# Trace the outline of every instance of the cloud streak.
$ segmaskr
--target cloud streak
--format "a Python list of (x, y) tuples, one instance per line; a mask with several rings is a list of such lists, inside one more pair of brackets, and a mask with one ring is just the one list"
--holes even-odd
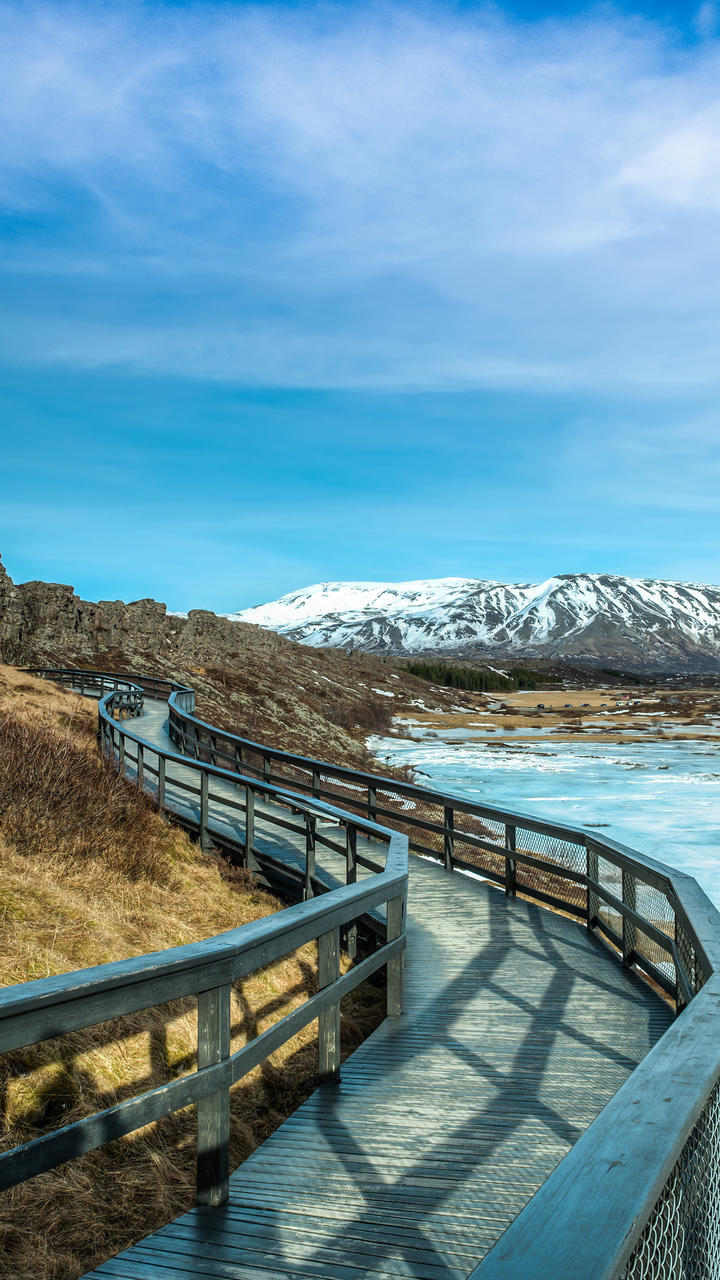
[(717, 388), (720, 177), (720, 53), (710, 6), (697, 14), (703, 41), (680, 51), (661, 27), (622, 16), (516, 25), (492, 10), (454, 14), (442, 9), (243, 8), (1, 4), (4, 96), (0, 119), (3, 157), (0, 192), (9, 230), (3, 264), (10, 309), (2, 344), (7, 360), (95, 368), (103, 365), (272, 386), (450, 389), (622, 390), (631, 395), (682, 395)]

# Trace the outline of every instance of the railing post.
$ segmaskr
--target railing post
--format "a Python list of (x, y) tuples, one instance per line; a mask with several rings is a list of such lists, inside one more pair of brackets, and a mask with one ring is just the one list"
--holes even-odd
[(118, 733), (119, 738), (118, 753), (118, 766), (120, 771), (124, 771), (125, 767), (125, 742), (124, 735), (120, 729)]
[(314, 896), (314, 891), (312, 882), (315, 874), (316, 834), (316, 816), (307, 812), (305, 816), (306, 834), (306, 847), (304, 893), (304, 900), (308, 900)]
[(505, 891), (507, 896), (512, 897), (516, 897), (516, 859), (511, 856), (516, 850), (516, 826), (506, 823), (505, 828), (506, 870), (506, 876)]
[[(340, 1075), (340, 1006), (338, 1001), (318, 1015), (319, 1075), (321, 1083), (333, 1083), (339, 1081)], [(322, 990), (337, 981), (340, 975), (340, 952), (339, 929), (336, 928), (318, 938), (318, 989)]]
[(136, 744), (137, 748), (137, 774), (136, 781), (138, 788), (142, 788), (144, 783), (144, 746), (139, 742)]
[(263, 778), (265, 782), (269, 782), (271, 770), (270, 769), (270, 761), (266, 753), (263, 753)]
[(251, 870), (257, 870), (257, 864), (254, 854), (255, 828), (255, 795), (252, 787), (246, 786), (245, 791), (245, 866)]
[[(346, 884), (352, 884), (357, 882), (357, 827), (352, 823), (348, 823), (346, 830)], [(351, 959), (355, 959), (357, 952), (357, 926), (354, 922), (347, 929), (347, 952)]]
[(210, 752), (211, 762), (213, 766), (217, 766), (217, 736), (213, 733), (210, 737)]
[[(675, 940), (678, 957), (683, 967), (689, 985), (693, 994), (697, 992), (696, 963), (696, 955), (690, 939), (681, 921), (675, 912)], [(687, 1002), (676, 971), (676, 1009), (678, 1013), (686, 1006)]]
[(319, 796), (321, 782), (320, 771), (314, 768), (312, 771), (312, 792), (315, 797)]
[(209, 816), (209, 778), (206, 770), (201, 770), (200, 775), (200, 846), (203, 851), (209, 851), (212, 846), (212, 842), (208, 828)]
[(376, 787), (372, 785), (368, 785), (368, 816), (369, 820), (374, 822), (377, 821), (377, 794)]
[[(622, 925), (623, 951), (623, 965), (632, 966), (633, 958), (636, 947), (636, 927), (633, 920), (623, 916)], [(632, 909), (636, 910), (636, 881), (634, 875), (629, 871), (623, 868), (621, 873), (622, 879), (622, 902)]]
[(357, 829), (355, 825), (349, 822), (346, 828), (346, 884), (356, 883), (357, 879)]
[[(228, 1200), (229, 1187), (230, 1090), (228, 1085), (197, 1102), (197, 1203), (217, 1207)], [(198, 993), (198, 1070), (228, 1059), (230, 1051), (230, 984)]]
[(160, 809), (164, 809), (166, 800), (166, 761), (164, 755), (158, 753), (157, 759), (158, 763), (157, 802)]
[(242, 760), (242, 748), (239, 744), (235, 744), (235, 766), (236, 772), (241, 773), (243, 761)]
[(445, 805), (444, 810), (444, 860), (445, 868), (448, 872), (453, 870), (454, 850), (454, 808)]
[[(399, 954), (389, 960), (386, 967), (387, 971), (387, 985), (386, 989), (387, 1013), (390, 1017), (402, 1015), (403, 989), (403, 955)], [(402, 936), (403, 930), (404, 901), (402, 895), (387, 901), (387, 942)]]
[[(586, 875), (588, 881), (599, 882), (599, 862), (597, 850), (591, 843), (586, 841)], [(587, 924), (588, 930), (592, 930), (595, 922), (599, 915), (599, 898), (597, 893), (588, 882), (587, 887), (587, 909), (588, 913)]]

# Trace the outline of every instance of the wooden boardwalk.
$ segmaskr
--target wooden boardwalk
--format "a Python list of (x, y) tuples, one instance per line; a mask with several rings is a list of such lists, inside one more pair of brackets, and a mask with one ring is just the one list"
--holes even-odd
[[(671, 1011), (637, 978), (620, 967), (597, 939), (567, 919), (416, 858), (411, 858), (405, 1009), (403, 1018), (388, 1020), (343, 1064), (341, 1082), (319, 1088), (232, 1176), (230, 1202), (221, 1208), (196, 1208), (90, 1273), (95, 1280), (188, 1280), (211, 1277), (224, 1280), (357, 1280), (363, 1277), (456, 1280), (466, 1277), (667, 1027)], [(149, 702), (147, 714), (132, 727), (163, 746), (162, 709)], [(266, 835), (278, 850), (278, 832)]]

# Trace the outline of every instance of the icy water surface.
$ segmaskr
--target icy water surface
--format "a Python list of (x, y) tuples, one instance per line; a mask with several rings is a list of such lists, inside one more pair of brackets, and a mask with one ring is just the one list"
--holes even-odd
[(415, 767), (418, 782), (481, 803), (570, 823), (611, 836), (640, 851), (694, 875), (716, 905), (720, 908), (720, 745), (706, 742), (655, 742), (609, 745), (578, 741), (569, 743), (445, 742), (438, 740), (416, 742), (391, 738), (373, 739), (370, 744), (374, 754), (395, 764)]

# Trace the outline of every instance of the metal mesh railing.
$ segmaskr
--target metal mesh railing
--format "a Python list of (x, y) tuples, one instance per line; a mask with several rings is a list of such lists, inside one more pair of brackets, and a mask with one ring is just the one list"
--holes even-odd
[(716, 1084), (692, 1131), (619, 1280), (720, 1280), (720, 1085)]
[[(587, 895), (585, 885), (562, 873), (566, 872), (584, 877), (586, 869), (586, 852), (583, 845), (564, 840), (544, 832), (517, 827), (515, 840), (516, 850), (533, 858), (534, 862), (526, 862), (518, 858), (516, 870), (516, 883), (517, 891), (526, 895), (550, 899), (573, 914), (586, 915)], [(535, 862), (542, 862), (544, 866), (537, 866)]]
[[(171, 738), (180, 756), (189, 755), (201, 777), (198, 811), (200, 837), (208, 836), (208, 779), (226, 768), (246, 791), (244, 855), (253, 854), (251, 793), (262, 802), (283, 779), (294, 784), (296, 795), (278, 799), (294, 816), (307, 809), (308, 836), (304, 869), (305, 897), (312, 896), (316, 840), (338, 851), (337, 835), (315, 832), (317, 810), (333, 802), (346, 811), (332, 819), (353, 828), (355, 814), (371, 840), (399, 831), (408, 836), (410, 847), (462, 872), (474, 872), (514, 893), (566, 911), (611, 945), (617, 957), (665, 993), (683, 1015), (679, 1040), (662, 1058), (663, 1070), (648, 1068), (641, 1111), (635, 1094), (612, 1111), (612, 1124), (602, 1127), (602, 1112), (586, 1136), (602, 1131), (590, 1160), (572, 1170), (576, 1215), (568, 1215), (562, 1163), (505, 1236), (477, 1270), (492, 1280), (523, 1280), (530, 1274), (542, 1280), (573, 1276), (584, 1247), (602, 1269), (592, 1273), (626, 1280), (720, 1280), (720, 1085), (720, 1031), (720, 918), (692, 880), (621, 845), (577, 828), (466, 802), (454, 796), (263, 747), (195, 719), (193, 691), (151, 678), (119, 677), (73, 671), (53, 674), (73, 686), (86, 675), (85, 691), (103, 691), (107, 679), (117, 701), (168, 696)], [(625, 1177), (614, 1207), (621, 1224), (613, 1239), (611, 1217), (595, 1211), (615, 1180)], [(125, 768), (125, 732), (108, 717), (104, 727), (114, 758)], [(515, 1238), (522, 1240), (516, 1270), (495, 1270), (493, 1260)], [(658, 1176), (644, 1144), (652, 1139), (663, 1176), (683, 1143), (682, 1151), (656, 1200)], [(143, 779), (143, 745), (136, 738), (128, 771)], [(690, 1048), (697, 1058), (702, 1045), (712, 1064), (706, 1074), (688, 1066)], [(569, 1241), (564, 1269), (556, 1271), (559, 1236)], [(158, 800), (167, 780), (158, 755), (157, 777)], [(544, 1229), (563, 1216), (563, 1232)], [(691, 1104), (681, 1111), (682, 1094), (691, 1090)], [(350, 883), (350, 841), (347, 837), (347, 879)], [(598, 1235), (593, 1253), (587, 1242), (593, 1231)], [(315, 798), (311, 812), (305, 802), (308, 790)], [(621, 1145), (610, 1159), (616, 1134)], [(629, 1240), (637, 1240), (626, 1263)]]
[[(700, 988), (707, 975), (697, 938), (680, 910), (668, 870), (610, 842), (569, 828), (471, 804), (432, 791), (292, 757), (262, 756), (262, 769), (283, 774), (300, 786), (317, 785), (331, 793), (335, 802), (377, 818), (385, 826), (408, 834), (411, 849), (442, 861), (447, 868), (473, 872), (515, 894), (545, 903), (586, 921), (589, 928), (604, 937), (625, 964), (635, 968), (669, 996), (680, 1011)], [(616, 1280), (720, 1280), (720, 1103), (717, 1086), (702, 1112), (622, 1274)]]

